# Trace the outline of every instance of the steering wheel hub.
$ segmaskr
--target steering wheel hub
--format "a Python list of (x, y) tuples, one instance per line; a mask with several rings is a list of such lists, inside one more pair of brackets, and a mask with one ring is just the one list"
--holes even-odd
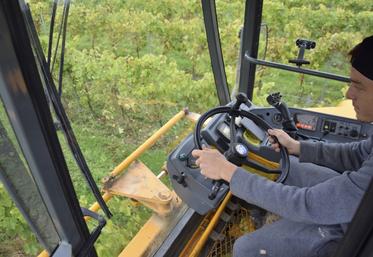
[(248, 149), (245, 145), (241, 144), (236, 144), (234, 147), (235, 152), (238, 156), (243, 158), (246, 157), (247, 157), (248, 153)]

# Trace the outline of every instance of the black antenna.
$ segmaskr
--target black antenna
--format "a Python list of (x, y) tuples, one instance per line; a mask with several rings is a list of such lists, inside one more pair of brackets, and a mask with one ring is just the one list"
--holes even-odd
[(57, 8), (57, 6), (58, 0), (54, 0), (52, 6), (51, 20), (50, 25), (49, 40), (48, 45), (47, 62), (49, 66), (50, 69), (51, 67), (51, 59), (53, 43), (53, 37), (54, 29), (55, 19)]

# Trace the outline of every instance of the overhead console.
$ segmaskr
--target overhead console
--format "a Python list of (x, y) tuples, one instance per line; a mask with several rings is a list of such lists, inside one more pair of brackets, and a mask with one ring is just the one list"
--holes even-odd
[[(310, 137), (312, 140), (316, 140), (330, 142), (349, 142), (363, 140), (373, 134), (373, 125), (369, 123), (365, 123), (355, 120), (332, 115), (323, 114), (296, 108), (289, 108), (290, 113), (294, 121), (296, 126), (300, 132)], [(272, 126), (276, 128), (282, 128), (282, 115), (274, 108), (258, 108), (250, 110), (266, 121)]]

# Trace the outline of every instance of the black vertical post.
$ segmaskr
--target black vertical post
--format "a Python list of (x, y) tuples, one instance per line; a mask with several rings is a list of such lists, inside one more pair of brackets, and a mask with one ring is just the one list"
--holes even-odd
[(216, 12), (215, 0), (202, 0), (202, 5), (205, 27), (212, 68), (214, 76), (215, 83), (220, 105), (224, 105), (230, 102), (230, 98), (229, 89), (227, 83), (224, 62), (221, 48), (220, 37), (218, 28), (218, 24)]
[(247, 52), (252, 58), (257, 58), (259, 45), (259, 41), (261, 25), (263, 4), (263, 0), (246, 0), (245, 14), (244, 25), (242, 36), (242, 50), (240, 54), (241, 58), (239, 80), (239, 92), (246, 93), (249, 99), (252, 101), (255, 78), (256, 64), (250, 63), (245, 59), (245, 53)]
[[(9, 119), (29, 168), (31, 176), (39, 192), (46, 209), (45, 215), (50, 216), (61, 244), (65, 243), (71, 245), (73, 256), (77, 256), (90, 236), (89, 231), (84, 219), (68, 170), (56, 132), (43, 87), (44, 77), (42, 77), (36, 61), (27, 28), (24, 12), (28, 7), (23, 1), (6, 0), (0, 2), (0, 95), (5, 108), (8, 114)], [(58, 247), (56, 240), (52, 242), (44, 240), (45, 247), (51, 252)], [(31, 202), (23, 202), (29, 206), (23, 210), (32, 212), (33, 207)], [(87, 256), (97, 257), (95, 249), (91, 249)], [(18, 183), (12, 183), (16, 192)], [(30, 226), (38, 225), (35, 223)]]

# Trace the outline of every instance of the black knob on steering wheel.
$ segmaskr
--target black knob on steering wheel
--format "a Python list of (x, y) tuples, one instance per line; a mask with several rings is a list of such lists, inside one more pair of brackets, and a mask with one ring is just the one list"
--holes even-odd
[[(247, 98), (239, 96), (236, 103), (231, 106), (225, 106), (213, 108), (202, 115), (197, 122), (194, 132), (194, 141), (195, 145), (198, 149), (202, 149), (201, 136), (201, 130), (204, 123), (207, 119), (217, 114), (227, 113), (230, 118), (230, 145), (228, 150), (224, 154), (228, 161), (230, 161), (238, 166), (245, 165), (263, 172), (273, 174), (280, 174), (276, 181), (277, 182), (283, 182), (286, 178), (289, 171), (290, 164), (289, 157), (287, 150), (280, 145), (280, 155), (281, 157), (279, 169), (270, 169), (264, 166), (259, 163), (249, 159), (247, 154), (249, 148), (253, 153), (259, 152), (260, 147), (269, 147), (262, 144), (259, 148), (242, 138), (237, 138), (235, 119), (237, 117), (247, 118), (255, 123), (264, 132), (272, 128), (268, 123), (258, 116), (250, 112), (240, 109), (241, 102), (247, 101)], [(209, 195), (209, 199), (212, 200), (216, 197), (221, 185), (222, 181), (214, 181), (212, 189)], [(254, 150), (258, 148), (258, 151)]]

